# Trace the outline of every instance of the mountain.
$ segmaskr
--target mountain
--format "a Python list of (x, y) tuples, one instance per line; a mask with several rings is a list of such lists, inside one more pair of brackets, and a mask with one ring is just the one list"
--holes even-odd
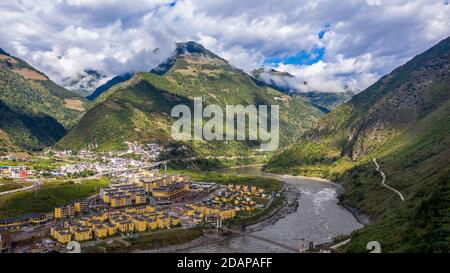
[(107, 76), (101, 72), (91, 69), (85, 69), (74, 76), (63, 79), (62, 85), (66, 88), (84, 97), (88, 96), (93, 93), (95, 89), (106, 82)]
[[(137, 73), (127, 81), (115, 85), (95, 99), (95, 104), (80, 121), (57, 145), (62, 148), (80, 149), (90, 144), (97, 144), (100, 150), (118, 149), (122, 147), (124, 140), (147, 142), (159, 141), (165, 143), (179, 144), (170, 137), (171, 126), (174, 121), (170, 116), (172, 108), (176, 105), (183, 103), (192, 107), (194, 97), (202, 96), (204, 105), (217, 104), (223, 107), (227, 105), (280, 105), (280, 112), (281, 143), (285, 144), (294, 139), (307, 128), (311, 128), (321, 115), (319, 111), (302, 99), (289, 96), (278, 91), (267, 85), (257, 82), (244, 72), (232, 66), (225, 60), (216, 55), (199, 44), (191, 42), (177, 44), (174, 55), (150, 72), (143, 72)], [(258, 142), (218, 141), (193, 141), (181, 144), (186, 145), (191, 153), (197, 156), (215, 154), (227, 155), (246, 154), (259, 148)]]
[(283, 92), (288, 93), (292, 93), (298, 90), (291, 84), (291, 80), (295, 79), (295, 76), (287, 72), (283, 72), (270, 68), (269, 69), (265, 68), (260, 68), (252, 71), (251, 74), (254, 78), (271, 86)]
[(315, 92), (295, 93), (291, 95), (295, 96), (302, 97), (316, 107), (326, 113), (330, 112), (331, 110), (344, 103), (351, 99), (354, 94), (353, 92), (348, 91), (346, 92), (338, 92), (340, 93), (332, 92)]
[(251, 74), (256, 80), (267, 84), (276, 89), (293, 96), (301, 97), (309, 102), (317, 108), (325, 113), (329, 112), (337, 106), (349, 100), (355, 93), (351, 91), (341, 92), (329, 92), (307, 91), (308, 87), (308, 82), (304, 81), (301, 81), (290, 73), (278, 71), (274, 69), (258, 68), (260, 69), (253, 70)]
[(22, 60), (7, 53), (0, 49), (0, 152), (27, 150), (39, 150), (46, 146), (52, 145), (62, 137), (69, 128), (79, 120), (90, 103), (80, 96), (67, 90), (51, 81), (46, 75), (32, 67)]
[[(346, 103), (338, 107), (322, 119), (315, 128), (305, 133), (300, 142), (278, 152), (264, 168), (269, 171), (328, 177), (344, 185), (345, 191), (340, 198), (342, 203), (352, 206), (370, 215), (373, 219), (373, 223), (352, 235), (352, 239), (346, 251), (365, 251), (365, 245), (370, 241), (379, 241), (384, 252), (450, 252), (450, 77), (450, 37), (425, 52), (417, 56), (381, 79)], [(397, 194), (382, 186), (380, 174), (375, 170), (374, 157), (378, 160), (381, 169), (386, 175), (386, 183), (401, 192), (406, 198), (403, 203)]]
[(4, 50), (0, 48), (0, 55), (9, 56), (11, 55), (5, 51)]
[(115, 85), (129, 80), (134, 74), (135, 73), (127, 73), (113, 77), (111, 80), (109, 80), (105, 83), (97, 87), (91, 94), (86, 97), (87, 99), (92, 101)]

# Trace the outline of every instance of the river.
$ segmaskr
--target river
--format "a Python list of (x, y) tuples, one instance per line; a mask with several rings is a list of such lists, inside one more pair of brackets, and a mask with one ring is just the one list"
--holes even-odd
[[(298, 199), (298, 209), (273, 224), (252, 233), (283, 244), (298, 248), (302, 239), (308, 244), (312, 241), (314, 245), (329, 242), (334, 238), (340, 235), (348, 235), (353, 231), (363, 227), (350, 212), (338, 204), (337, 193), (338, 185), (319, 179), (292, 176), (262, 173), (258, 168), (252, 167), (242, 167), (244, 168), (231, 169), (224, 171), (228, 173), (265, 176), (279, 179), (296, 187), (301, 193)], [(204, 253), (256, 253), (261, 252), (265, 253), (292, 252), (290, 251), (268, 243), (246, 236), (237, 235), (228, 237), (222, 240), (204, 245), (184, 249), (183, 252)]]

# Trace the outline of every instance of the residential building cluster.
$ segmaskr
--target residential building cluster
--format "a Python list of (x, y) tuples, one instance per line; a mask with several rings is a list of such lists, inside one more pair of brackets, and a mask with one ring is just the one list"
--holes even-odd
[(70, 204), (59, 206), (55, 208), (54, 209), (54, 218), (57, 219), (65, 219), (70, 218), (81, 215), (82, 213), (87, 211), (88, 209), (88, 201), (87, 199), (83, 199)]
[(122, 233), (143, 232), (159, 229), (175, 227), (181, 224), (179, 218), (172, 216), (162, 211), (157, 210), (151, 206), (139, 207), (141, 208), (132, 207), (123, 209), (104, 212), (88, 217), (81, 218), (71, 221), (64, 222), (62, 226), (51, 228), (50, 234), (61, 244), (66, 244), (72, 240), (81, 242), (97, 238), (101, 239)]
[(130, 167), (142, 167), (147, 164), (143, 161), (137, 160), (118, 157), (102, 156), (101, 161), (99, 162), (87, 162), (72, 164), (66, 164), (51, 172), (53, 174), (56, 176), (62, 175), (64, 176), (70, 173), (81, 173), (85, 171), (92, 171), (96, 173), (104, 173), (112, 171), (117, 171), (124, 170)]
[(156, 199), (161, 200), (169, 200), (189, 190), (189, 176), (185, 175), (171, 174), (164, 174), (160, 175), (156, 172), (142, 171), (140, 173), (131, 175), (131, 177), (125, 178), (121, 178), (111, 182), (108, 188), (100, 188), (100, 197), (104, 204), (109, 207), (114, 208), (143, 205), (148, 203), (148, 198), (151, 196)]
[[(234, 218), (240, 211), (252, 211), (256, 209), (255, 197), (266, 198), (265, 190), (254, 186), (230, 184), (225, 187), (212, 183), (190, 181), (189, 175), (167, 174), (161, 174), (157, 171), (149, 171), (143, 170), (136, 173), (126, 173), (115, 176), (108, 187), (100, 189), (99, 195), (101, 202), (94, 202), (95, 212), (89, 209), (89, 203), (96, 200), (91, 198), (80, 200), (54, 208), (54, 218), (56, 222), (51, 224), (50, 235), (59, 243), (66, 244), (72, 240), (82, 242), (96, 238), (101, 239), (120, 234), (149, 231), (177, 226), (181, 225), (181, 220), (188, 225), (219, 218), (224, 219)], [(16, 218), (0, 220), (0, 227), (16, 227), (42, 224), (48, 221), (47, 216), (43, 214), (31, 214)], [(151, 204), (161, 204), (154, 200), (171, 201), (172, 206), (162, 206), (157, 208), (148, 204), (151, 199)]]
[(244, 185), (236, 184), (231, 184), (231, 183), (227, 185), (227, 188), (231, 191), (233, 191), (243, 195), (252, 195), (254, 196), (266, 198), (267, 196), (264, 189), (262, 188), (258, 188), (255, 186)]
[(98, 156), (109, 157), (120, 157), (129, 154), (133, 154), (138, 155), (144, 160), (156, 160), (161, 152), (164, 151), (164, 147), (156, 143), (152, 143), (142, 144), (135, 142), (124, 142), (127, 146), (127, 150), (116, 151), (112, 151), (104, 153), (99, 152), (95, 151), (99, 146), (95, 144), (89, 144), (87, 148), (76, 152), (69, 150), (53, 150), (51, 149), (45, 152), (44, 154), (52, 153), (55, 157), (62, 158), (67, 158), (76, 156), (77, 158), (85, 160), (89, 160), (98, 158)]
[(35, 225), (45, 224), (48, 220), (47, 216), (45, 214), (37, 213), (30, 213), (18, 217), (12, 218), (0, 219), (0, 228), (1, 230), (14, 229), (20, 227)]
[(223, 219), (234, 218), (239, 211), (255, 211), (257, 203), (252, 198), (252, 196), (261, 197), (265, 198), (266, 196), (264, 189), (253, 186), (243, 185), (228, 184), (228, 186), (225, 190), (219, 191), (214, 194), (208, 199), (203, 200), (199, 202), (187, 205), (189, 207), (188, 214), (193, 220), (201, 221), (211, 216), (218, 216)]
[(178, 182), (190, 183), (190, 179), (188, 175), (170, 174), (160, 174), (157, 172), (153, 172), (146, 171), (141, 172), (140, 176), (135, 177), (134, 180), (136, 183), (144, 187), (145, 187), (146, 192), (151, 192), (157, 188), (162, 188)]
[(130, 153), (138, 155), (140, 155), (143, 160), (156, 160), (162, 151), (164, 150), (162, 146), (156, 143), (140, 144), (136, 142), (125, 142), (126, 145), (127, 143), (128, 149), (126, 153), (130, 154)]
[(100, 197), (104, 204), (112, 208), (126, 207), (134, 205), (137, 206), (142, 205), (147, 203), (147, 197), (146, 192), (144, 187), (136, 185), (130, 184), (125, 184), (111, 183), (109, 188), (100, 188)]
[(30, 176), (34, 175), (34, 170), (31, 169), (21, 165), (19, 166), (0, 166), (0, 177), (15, 178), (26, 178)]
[(152, 193), (153, 197), (157, 199), (168, 200), (177, 196), (185, 192), (189, 189), (189, 185), (190, 179), (188, 175), (169, 174), (165, 174), (159, 175), (156, 173), (150, 173), (149, 175), (138, 179), (138, 185), (144, 186), (146, 193)]

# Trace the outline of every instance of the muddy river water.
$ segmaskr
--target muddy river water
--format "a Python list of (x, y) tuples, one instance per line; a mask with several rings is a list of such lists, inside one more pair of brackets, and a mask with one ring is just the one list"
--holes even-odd
[[(301, 193), (298, 199), (298, 207), (296, 211), (287, 215), (276, 222), (252, 233), (283, 244), (297, 248), (299, 248), (302, 243), (308, 245), (312, 241), (314, 245), (328, 242), (340, 235), (346, 235), (355, 230), (363, 227), (350, 212), (338, 204), (337, 194), (338, 190), (338, 185), (323, 180), (311, 178), (289, 176), (285, 175), (267, 174), (262, 172), (256, 167), (244, 167), (242, 168), (225, 170), (224, 172), (237, 174), (254, 175), (258, 175), (280, 179), (296, 187)], [(217, 242), (185, 249), (184, 252), (195, 252), (204, 253), (217, 252), (222, 253), (271, 252), (293, 252), (288, 250), (266, 242), (246, 236), (237, 235), (229, 237)]]

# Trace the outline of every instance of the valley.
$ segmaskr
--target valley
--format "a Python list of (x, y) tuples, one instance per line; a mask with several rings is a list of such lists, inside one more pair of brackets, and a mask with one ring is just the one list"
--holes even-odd
[[(449, 166), (449, 114), (450, 92), (449, 87), (450, 37), (414, 58), (331, 112), (321, 120), (315, 128), (304, 134), (300, 142), (278, 152), (265, 167), (266, 171), (326, 177), (342, 185), (346, 189), (340, 197), (341, 202), (357, 208), (375, 219), (372, 224), (354, 234), (351, 241), (345, 248), (351, 252), (361, 248), (369, 238), (379, 238), (384, 251), (403, 252), (448, 252), (448, 219), (446, 215), (449, 210), (448, 196)], [(387, 190), (380, 182), (380, 173), (375, 170), (373, 158), (377, 160), (386, 176), (386, 184), (400, 192), (406, 201), (401, 202), (399, 195)], [(427, 220), (419, 220), (423, 216)]]
[(280, 105), (280, 144), (286, 145), (296, 139), (301, 132), (311, 127), (324, 113), (302, 99), (290, 96), (257, 81), (244, 72), (232, 66), (225, 60), (206, 49), (202, 45), (192, 42), (177, 44), (176, 54), (149, 72), (140, 72), (135, 74), (127, 81), (113, 85), (101, 94), (96, 94), (94, 105), (74, 127), (55, 145), (59, 149), (73, 149), (78, 150), (94, 144), (100, 151), (122, 149), (123, 140), (133, 141), (160, 142), (173, 147), (185, 146), (185, 155), (200, 157), (211, 155), (219, 156), (213, 152), (219, 150), (223, 156), (258, 154), (257, 147), (261, 140), (251, 141), (189, 141), (185, 142), (175, 141), (170, 135), (170, 128), (175, 120), (171, 116), (171, 111), (174, 106), (181, 104), (187, 105), (193, 110), (194, 97), (201, 97), (205, 106), (215, 104), (223, 108), (227, 105)]
[[(82, 241), (84, 250), (95, 252), (174, 251), (215, 252), (282, 252), (312, 242), (310, 251), (335, 252), (367, 252), (367, 242), (377, 240), (385, 252), (449, 252), (449, 235), (450, 119), (450, 37), (410, 60), (359, 93), (333, 93), (299, 92), (285, 86), (293, 76), (286, 72), (258, 70), (248, 74), (196, 42), (178, 43), (172, 56), (151, 70), (122, 74), (108, 80), (94, 71), (88, 72), (105, 83), (96, 87), (91, 83), (89, 97), (82, 89), (74, 92), (57, 85), (44, 74), (20, 59), (0, 50), (0, 175), (0, 225), (20, 238), (55, 240), (57, 251), (63, 251), (68, 239)], [(195, 102), (200, 96), (205, 106), (217, 105), (224, 108), (228, 105), (280, 106), (279, 150), (269, 152), (260, 150), (263, 138), (238, 140), (175, 140), (170, 129), (176, 120), (171, 115), (172, 108), (181, 104), (196, 113)], [(60, 219), (58, 209), (77, 212), (67, 216), (69, 227)], [(263, 165), (262, 169), (239, 173), (240, 166)], [(16, 251), (52, 251), (53, 247), (36, 249), (19, 246)], [(370, 216), (371, 222), (360, 223), (354, 214)], [(103, 195), (105, 191), (118, 192), (113, 202)], [(82, 74), (70, 86), (84, 86)], [(30, 230), (40, 233), (39, 239), (27, 235)], [(251, 127), (244, 114), (244, 130)], [(319, 183), (317, 178), (324, 178), (334, 183)], [(103, 244), (111, 237), (114, 245)], [(278, 247), (269, 244), (272, 240), (280, 243)], [(335, 239), (338, 247), (329, 248)], [(209, 120), (202, 117), (202, 126)]]

